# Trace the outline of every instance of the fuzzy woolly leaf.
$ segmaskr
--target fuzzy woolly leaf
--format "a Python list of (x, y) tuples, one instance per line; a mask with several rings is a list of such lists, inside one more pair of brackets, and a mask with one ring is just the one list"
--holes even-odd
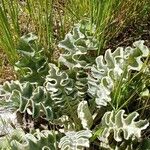
[[(0, 142), (3, 146), (4, 144), (7, 145), (2, 147), (2, 148), (6, 147), (6, 149), (17, 150), (56, 150), (55, 144), (55, 140), (54, 136), (55, 136), (51, 131), (45, 130), (41, 131), (41, 133), (38, 129), (34, 134), (29, 134), (31, 133), (25, 134), (21, 129), (17, 129), (7, 137), (6, 137), (0, 141)], [(0, 146), (1, 148), (1, 144)]]
[(87, 83), (88, 79), (87, 81), (87, 75), (85, 71), (86, 70), (79, 70), (78, 72), (77, 70), (76, 77), (76, 81), (75, 86), (77, 89), (77, 93), (79, 98), (84, 99), (85, 95), (86, 97), (88, 87)]
[(123, 77), (122, 81), (125, 82), (128, 78), (128, 73), (133, 70), (136, 71), (140, 71), (144, 63), (142, 59), (144, 57), (148, 57), (149, 53), (149, 49), (144, 45), (144, 41), (138, 41), (133, 44), (135, 48), (128, 47), (124, 49), (121, 47), (117, 48), (113, 53), (110, 49), (106, 50), (105, 55), (103, 56), (101, 55), (96, 58), (96, 65), (94, 65), (91, 69), (91, 75), (88, 76), (88, 85), (89, 89), (88, 90), (91, 95), (96, 98), (95, 99), (96, 103), (98, 107), (104, 106), (108, 105), (106, 104), (111, 101), (111, 97), (110, 95), (113, 89), (114, 89), (114, 85)]
[(68, 114), (68, 112), (76, 111), (77, 105), (78, 105), (77, 90), (76, 91), (74, 80), (68, 77), (68, 74), (64, 71), (60, 71), (58, 67), (57, 67), (53, 64), (49, 64), (50, 69), (49, 71), (49, 75), (46, 76), (46, 79), (45, 86), (47, 90), (51, 95), (51, 98), (53, 102), (53, 109), (54, 107), (56, 111), (57, 109), (57, 114), (59, 118), (59, 112), (61, 112), (60, 114), (62, 115), (62, 111), (64, 116)]
[(44, 51), (41, 46), (37, 46), (36, 42), (37, 38), (38, 37), (31, 33), (30, 33), (26, 35), (22, 37), (21, 36), (20, 42), (17, 48), (19, 53), (21, 56), (20, 60), (15, 64), (15, 69), (21, 76), (21, 81), (25, 81), (36, 82), (40, 84), (38, 85), (42, 85), (44, 81), (45, 77), (48, 73), (48, 60), (45, 54), (44, 55)]
[(74, 132), (76, 131), (71, 131), (66, 133), (66, 136), (62, 137), (60, 140), (59, 144), (59, 148), (61, 148), (61, 150), (82, 150), (83, 147), (89, 147), (89, 139), (92, 135), (90, 130), (80, 130), (82, 131)]
[(1, 89), (1, 96), (5, 98), (6, 101), (10, 101), (18, 103), (19, 111), (24, 112), (26, 111), (27, 107), (31, 106), (32, 108), (32, 114), (34, 118), (38, 117), (39, 116), (41, 111), (43, 111), (48, 119), (52, 119), (53, 118), (53, 114), (51, 106), (52, 102), (50, 95), (45, 89), (45, 88), (41, 86), (37, 86), (37, 85), (35, 82), (34, 84), (29, 82), (20, 83), (19, 81), (11, 81), (10, 83), (6, 81)]
[(92, 115), (90, 111), (88, 106), (87, 101), (81, 101), (78, 106), (77, 113), (78, 111), (78, 117), (80, 118), (81, 122), (82, 125), (84, 129), (90, 129), (90, 128), (93, 124), (93, 120)]
[[(125, 115), (125, 111), (123, 110), (121, 110), (116, 113), (114, 111), (108, 112), (105, 113), (102, 119), (102, 125), (104, 128), (102, 135), (99, 138), (99, 140), (105, 143), (108, 143), (109, 141), (108, 139), (111, 133), (113, 133), (113, 135), (114, 139), (118, 142), (125, 140), (129, 140), (129, 138), (133, 139), (137, 138), (138, 140), (141, 136), (141, 131), (145, 129), (149, 126), (149, 122), (147, 120), (143, 120), (135, 121), (139, 115), (137, 112), (132, 112), (131, 114), (127, 115)], [(122, 136), (123, 134), (123, 138)]]
[(87, 21), (82, 21), (74, 27), (72, 33), (70, 32), (66, 35), (65, 39), (59, 43), (59, 47), (65, 49), (64, 53), (60, 55), (59, 62), (63, 63), (66, 66), (70, 69), (73, 68), (82, 68), (86, 66), (90, 63), (92, 63), (88, 60), (91, 60), (91, 56), (85, 55), (89, 52), (88, 51), (98, 50), (97, 41), (94, 37), (95, 28), (94, 24), (92, 27), (91, 24)]

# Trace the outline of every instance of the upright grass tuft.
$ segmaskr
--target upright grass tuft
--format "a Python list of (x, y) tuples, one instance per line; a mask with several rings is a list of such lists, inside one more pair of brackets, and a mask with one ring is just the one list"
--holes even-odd
[(95, 35), (99, 41), (99, 48), (97, 52), (97, 56), (98, 55), (105, 52), (103, 51), (110, 40), (111, 40), (115, 37), (120, 33), (121, 33), (126, 26), (129, 26), (135, 23), (136, 24), (140, 19), (141, 23), (143, 21), (147, 21), (149, 17), (150, 7), (150, 5), (149, 0), (142, 0), (144, 1), (138, 0), (89, 0), (91, 1), (83, 0), (67, 0), (65, 8), (65, 15), (70, 17), (72, 19), (68, 19), (71, 23), (73, 22), (75, 23), (82, 19), (90, 19), (92, 25), (94, 23), (96, 26), (96, 30), (97, 28)]
[(19, 38), (20, 34), (18, 19), (18, 10), (19, 12), (18, 8), (19, 8), (17, 3), (16, 0), (14, 2), (12, 1), (6, 1), (2, 0), (0, 4), (0, 46), (4, 51), (7, 55), (9, 59), (9, 60), (13, 65), (18, 58), (17, 52), (15, 46), (16, 48), (17, 40)]
[[(1, 47), (7, 55), (9, 60), (14, 63), (17, 58), (17, 53), (15, 49), (19, 38), (23, 35), (30, 32), (34, 32), (38, 37), (38, 41), (44, 48), (45, 52), (51, 61), (54, 51), (58, 42), (63, 39), (66, 33), (72, 26), (74, 24), (83, 19), (87, 19), (91, 21), (91, 25), (94, 23), (96, 26), (95, 38), (97, 36), (99, 48), (97, 52), (97, 55), (104, 53), (104, 50), (109, 41), (118, 35), (125, 27), (137, 22), (139, 20), (148, 20), (149, 16), (150, 9), (150, 5), (149, 0), (112, 0), (64, 0), (37, 0), (39, 1), (31, 0), (27, 0), (23, 2), (19, 0), (12, 0), (14, 1), (6, 0), (2, 0), (0, 4), (0, 35), (1, 33), (0, 41)], [(24, 32), (21, 28), (26, 25), (26, 31)], [(25, 24), (21, 23), (25, 21)]]
[(26, 4), (26, 8), (28, 15), (29, 13), (30, 18), (32, 21), (35, 27), (36, 31), (35, 31), (39, 39), (39, 41), (44, 48), (47, 54), (49, 54), (49, 57), (51, 57), (53, 52), (53, 47), (52, 49), (53, 41), (53, 18), (52, 14), (53, 8), (53, 1), (51, 0), (41, 0), (37, 1), (33, 0), (27, 0)]

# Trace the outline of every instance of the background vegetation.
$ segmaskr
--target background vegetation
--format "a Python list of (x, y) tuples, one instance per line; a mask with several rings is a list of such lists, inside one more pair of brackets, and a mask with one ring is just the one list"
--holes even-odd
[[(62, 40), (67, 32), (72, 26), (74, 24), (83, 19), (88, 19), (91, 23), (96, 25), (96, 30), (95, 35), (98, 39), (99, 43), (99, 49), (97, 52), (98, 56), (103, 50), (109, 42), (119, 35), (119, 33), (122, 33), (126, 27), (130, 27), (129, 28), (133, 26), (139, 26), (145, 23), (149, 18), (150, 4), (148, 0), (124, 0), (101, 0), (103, 1), (95, 0), (89, 0), (91, 1), (83, 0), (65, 0), (67, 1), (59, 0), (54, 0), (56, 1), (48, 0), (39, 1), (29, 0), (24, 1), (16, 0), (12, 1), (2, 0), (0, 7), (0, 18), (1, 24), (0, 29), (1, 37), (0, 39), (1, 43), (1, 47), (8, 57), (8, 60), (12, 63), (16, 62), (18, 58), (16, 47), (20, 37), (30, 32), (35, 33), (38, 37), (38, 42), (43, 46), (50, 60), (55, 50), (57, 51), (56, 45), (58, 44), (58, 41)], [(139, 27), (139, 31), (135, 32), (140, 32), (145, 30)]]

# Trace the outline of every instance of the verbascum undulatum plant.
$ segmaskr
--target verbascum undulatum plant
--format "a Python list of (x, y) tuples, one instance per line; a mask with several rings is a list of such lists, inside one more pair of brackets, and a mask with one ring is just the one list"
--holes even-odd
[(110, 138), (112, 140), (111, 135), (113, 135), (113, 139), (117, 142), (120, 142), (126, 140), (126, 141), (131, 139), (132, 141), (136, 139), (138, 139), (138, 141), (141, 137), (141, 134), (143, 130), (147, 128), (149, 126), (149, 122), (146, 120), (142, 120), (136, 121), (139, 114), (136, 112), (132, 112), (131, 114), (127, 115), (126, 115), (124, 110), (120, 110), (117, 112), (113, 111), (109, 111), (105, 113), (102, 119), (102, 120), (101, 124), (103, 128), (104, 128), (102, 133), (99, 138), (99, 139), (102, 143), (101, 142), (101, 146), (109, 146), (109, 145), (112, 141), (109, 141)]
[(83, 68), (87, 66), (93, 62), (90, 55), (86, 55), (91, 51), (94, 51), (98, 49), (97, 42), (96, 38), (94, 38), (94, 34), (96, 30), (94, 25), (91, 25), (90, 22), (86, 21), (82, 21), (74, 27), (72, 33), (70, 32), (66, 35), (64, 40), (60, 42), (58, 46), (61, 48), (65, 49), (64, 50), (63, 54), (60, 54), (59, 62), (66, 66), (70, 69), (77, 68)]
[(35, 119), (36, 118), (41, 115), (41, 111), (45, 114), (47, 119), (52, 119), (53, 117), (53, 115), (51, 107), (51, 101), (50, 94), (46, 91), (44, 87), (40, 86), (37, 86), (37, 83), (33, 83), (35, 84), (28, 82), (21, 83), (18, 81), (13, 81), (9, 82), (5, 82), (3, 86), (3, 88), (1, 92), (1, 96), (7, 100), (8, 102), (10, 101), (14, 102), (19, 105), (17, 106), (19, 111), (23, 113), (24, 112), (25, 112), (30, 105), (32, 108), (32, 115)]
[(20, 59), (15, 65), (15, 69), (21, 76), (21, 81), (37, 82), (40, 85), (42, 85), (44, 82), (45, 77), (48, 73), (48, 59), (45, 54), (44, 51), (44, 49), (36, 43), (37, 38), (38, 37), (33, 34), (34, 33), (30, 33), (26, 35), (21, 37), (20, 41), (17, 48), (18, 52), (20, 55)]
[[(61, 54), (60, 55), (59, 59), (59, 63), (67, 67), (69, 68), (67, 69), (74, 71), (75, 75), (76, 85), (76, 87), (78, 91), (78, 96), (82, 99), (84, 99), (87, 94), (87, 70), (91, 65), (94, 61), (94, 57), (92, 56), (96, 50), (98, 49), (97, 40), (94, 36), (95, 30), (96, 32), (95, 26), (96, 25), (92, 24), (88, 21), (84, 20), (77, 24), (75, 26), (72, 31), (73, 32), (70, 32), (66, 35), (64, 40), (60, 41), (59, 46), (58, 44), (59, 47), (64, 49), (63, 53)], [(92, 55), (87, 55), (91, 53)]]
[(112, 100), (110, 95), (114, 88), (115, 84), (117, 84), (121, 78), (123, 82), (128, 80), (128, 74), (132, 71), (139, 71), (141, 70), (144, 63), (142, 58), (148, 57), (149, 53), (149, 49), (144, 45), (144, 41), (138, 41), (133, 44), (134, 48), (128, 47), (124, 49), (121, 47), (117, 48), (113, 53), (109, 48), (105, 53), (105, 57), (101, 55), (96, 58), (96, 65), (93, 65), (91, 69), (91, 75), (89, 75), (88, 80), (88, 90), (91, 95), (95, 98), (95, 101), (98, 107), (105, 106)]
[[(53, 134), (56, 134), (51, 132), (52, 131), (44, 130), (42, 131), (36, 130), (35, 133), (31, 134), (32, 133), (25, 134), (23, 130), (19, 129), (18, 130), (14, 130), (14, 132), (9, 135), (9, 136), (2, 139), (1, 139), (0, 143), (1, 143), (0, 147), (3, 150), (9, 149), (10, 150), (56, 150), (55, 139), (56, 141), (55, 136), (57, 136)], [(1, 146), (2, 144), (4, 146), (2, 147)]]
[[(53, 64), (49, 64), (50, 68), (49, 73), (50, 74), (46, 76), (46, 80), (45, 85), (47, 91), (51, 94), (51, 98), (53, 102), (53, 106), (59, 115), (59, 111), (61, 115), (66, 115), (71, 113), (71, 111), (75, 111), (77, 107), (79, 101), (78, 98), (77, 91), (75, 87), (75, 84), (73, 79), (69, 78), (68, 74), (64, 71), (60, 71), (58, 67), (57, 66)], [(61, 117), (60, 115), (59, 117)]]

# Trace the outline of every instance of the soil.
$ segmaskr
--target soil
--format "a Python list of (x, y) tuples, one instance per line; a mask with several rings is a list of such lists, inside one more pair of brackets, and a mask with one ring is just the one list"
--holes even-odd
[(115, 49), (120, 46), (132, 46), (133, 42), (137, 41), (138, 40), (145, 40), (145, 45), (149, 47), (150, 47), (150, 20), (148, 20), (142, 23), (140, 21), (132, 24), (130, 24), (122, 30), (123, 31), (109, 41), (106, 45), (107, 45), (105, 49), (111, 48), (109, 49)]
[(6, 81), (15, 80), (16, 76), (15, 78), (15, 72), (14, 74), (13, 68), (9, 63), (7, 60), (6, 56), (2, 51), (1, 49), (0, 52), (0, 84), (1, 84)]

